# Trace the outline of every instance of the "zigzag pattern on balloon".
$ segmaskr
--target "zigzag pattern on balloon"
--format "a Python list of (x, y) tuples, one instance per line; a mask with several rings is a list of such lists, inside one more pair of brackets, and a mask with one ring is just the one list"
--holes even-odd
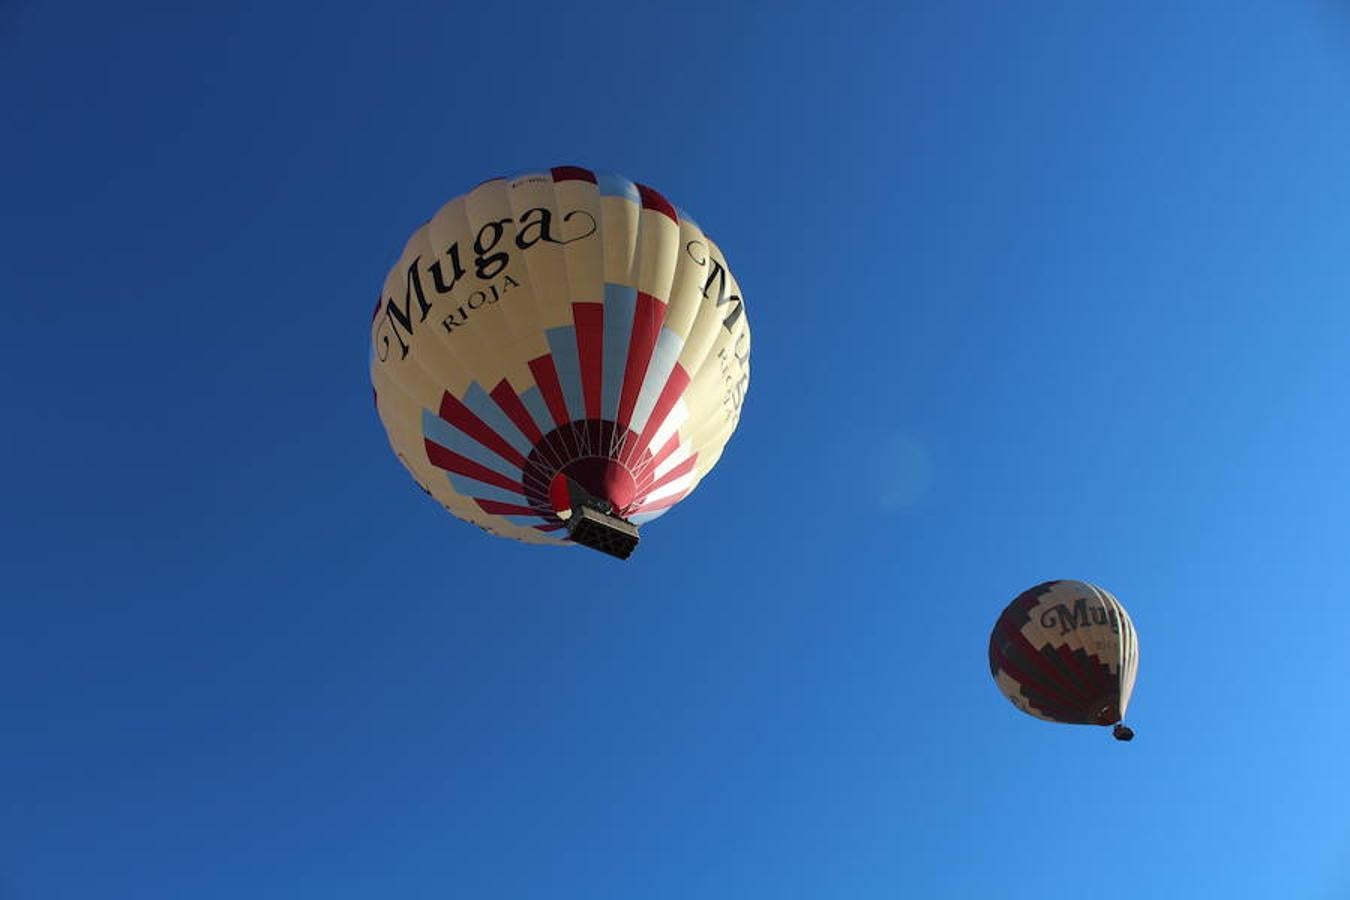
[(1126, 712), (1137, 669), (1138, 647), (1133, 625), (1123, 607), (1109, 592), (1085, 582), (1062, 580), (1042, 583), (1022, 593), (1002, 612), (989, 638), (989, 668), (998, 687), (1019, 708), (1038, 718), (1065, 723), (1104, 725), (1120, 721)]
[(639, 525), (656, 518), (684, 497), (692, 485), (698, 453), (681, 443), (677, 430), (690, 414), (681, 398), (691, 379), (677, 361), (684, 341), (662, 325), (665, 303), (623, 285), (605, 284), (604, 303), (572, 303), (573, 326), (548, 329), (549, 353), (528, 361), (536, 383), (522, 389), (503, 379), (489, 389), (474, 381), (460, 398), (444, 392), (438, 410), (423, 409), (422, 428), (428, 460), (444, 472), (454, 491), (473, 500), (483, 512), (543, 532), (560, 532), (564, 525), (558, 513), (568, 508), (562, 479), (571, 479), (612, 505), (617, 513)]

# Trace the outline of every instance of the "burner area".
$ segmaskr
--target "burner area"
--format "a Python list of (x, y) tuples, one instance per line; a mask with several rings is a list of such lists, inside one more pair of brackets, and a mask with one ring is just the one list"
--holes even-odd
[(522, 482), (531, 505), (546, 515), (559, 515), (575, 507), (576, 503), (564, 485), (569, 482), (581, 487), (589, 496), (605, 502), (612, 508), (606, 511), (624, 515), (654, 479), (650, 471), (652, 455), (647, 448), (637, 449), (638, 435), (607, 420), (576, 420), (556, 429), (539, 440), (532, 449), (522, 473)]

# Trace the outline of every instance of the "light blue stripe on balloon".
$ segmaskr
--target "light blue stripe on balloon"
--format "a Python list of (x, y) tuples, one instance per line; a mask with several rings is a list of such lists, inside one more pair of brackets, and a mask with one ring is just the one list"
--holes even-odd
[(492, 500), (524, 506), (528, 506), (529, 502), (522, 494), (505, 490), (499, 487), (454, 473), (447, 473), (450, 484), (458, 494), (465, 497)]
[(634, 432), (641, 434), (678, 359), (683, 343), (679, 335), (668, 329), (663, 328), (658, 338), (642, 387), (635, 405), (630, 427)]
[(423, 432), (425, 437), (444, 447), (485, 466), (512, 480), (518, 480), (521, 476), (520, 471), (495, 453), (447, 423), (436, 415), (423, 409)]
[(552, 417), (538, 387), (533, 386), (519, 395), (523, 404), (541, 433), (546, 435), (555, 428)]
[(585, 406), (579, 367), (578, 353), (574, 327), (560, 327), (546, 330), (547, 338), (569, 413), (572, 420), (585, 420)]
[(677, 207), (676, 210), (677, 216), (681, 222), (687, 222), (695, 228), (701, 230), (695, 221), (684, 210)]
[(475, 381), (470, 387), (463, 400), (465, 405), (524, 456), (528, 456), (532, 448), (531, 443), (481, 386)]
[(635, 315), (637, 292), (635, 288), (607, 283), (605, 287), (604, 314), (603, 373), (601, 407), (602, 417), (612, 421), (616, 419)]
[(667, 507), (662, 509), (650, 512), (642, 513), (632, 516), (629, 520), (635, 525), (641, 525), (651, 521), (663, 515), (674, 507)]
[(623, 197), (635, 203), (640, 203), (640, 195), (635, 184), (622, 176), (613, 174), (599, 174), (597, 178), (599, 191), (602, 197), (609, 196)]

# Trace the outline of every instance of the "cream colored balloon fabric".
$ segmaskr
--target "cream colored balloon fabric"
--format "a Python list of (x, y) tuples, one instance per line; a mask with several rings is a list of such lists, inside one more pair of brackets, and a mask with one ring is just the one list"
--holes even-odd
[(638, 525), (655, 518), (687, 496), (718, 460), (739, 419), (748, 384), (750, 336), (740, 291), (720, 249), (656, 190), (572, 166), (491, 181), (450, 202), (413, 235), (385, 282), (372, 322), (371, 372), (378, 411), (396, 454), (420, 485), (453, 513), (501, 536), (541, 543), (565, 542), (566, 481), (570, 479)]
[(1065, 580), (1047, 582), (1022, 593), (1004, 610), (991, 634), (989, 652), (991, 672), (1001, 692), (1018, 708), (1038, 718), (1065, 723), (1108, 725), (1120, 721), (1125, 715), (1136, 678), (1139, 652), (1136, 630), (1126, 610), (1110, 592), (1086, 582)]

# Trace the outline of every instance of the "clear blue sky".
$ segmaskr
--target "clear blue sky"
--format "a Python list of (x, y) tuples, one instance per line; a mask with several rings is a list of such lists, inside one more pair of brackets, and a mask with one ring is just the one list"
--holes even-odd
[[(799, 11), (747, 4), (57, 4), (19, 1), (0, 6), (0, 275), (4, 288), (0, 626), (0, 898), (30, 900), (579, 898), (1319, 898), (1350, 898), (1347, 545), (1350, 331), (1350, 9), (1332, 2), (821, 4)], [(393, 459), (372, 409), (366, 366), (369, 307), (404, 238), (443, 202), (488, 177), (562, 164), (620, 172), (661, 189), (721, 243), (743, 287), (754, 332), (754, 375), (743, 421), (719, 467), (679, 509), (652, 525), (631, 562), (490, 539), (426, 499)], [(1143, 649), (1131, 744), (1021, 716), (994, 689), (984, 659), (989, 626), (1016, 592), (1048, 578), (1084, 578), (1111, 588), (1133, 612)]]

